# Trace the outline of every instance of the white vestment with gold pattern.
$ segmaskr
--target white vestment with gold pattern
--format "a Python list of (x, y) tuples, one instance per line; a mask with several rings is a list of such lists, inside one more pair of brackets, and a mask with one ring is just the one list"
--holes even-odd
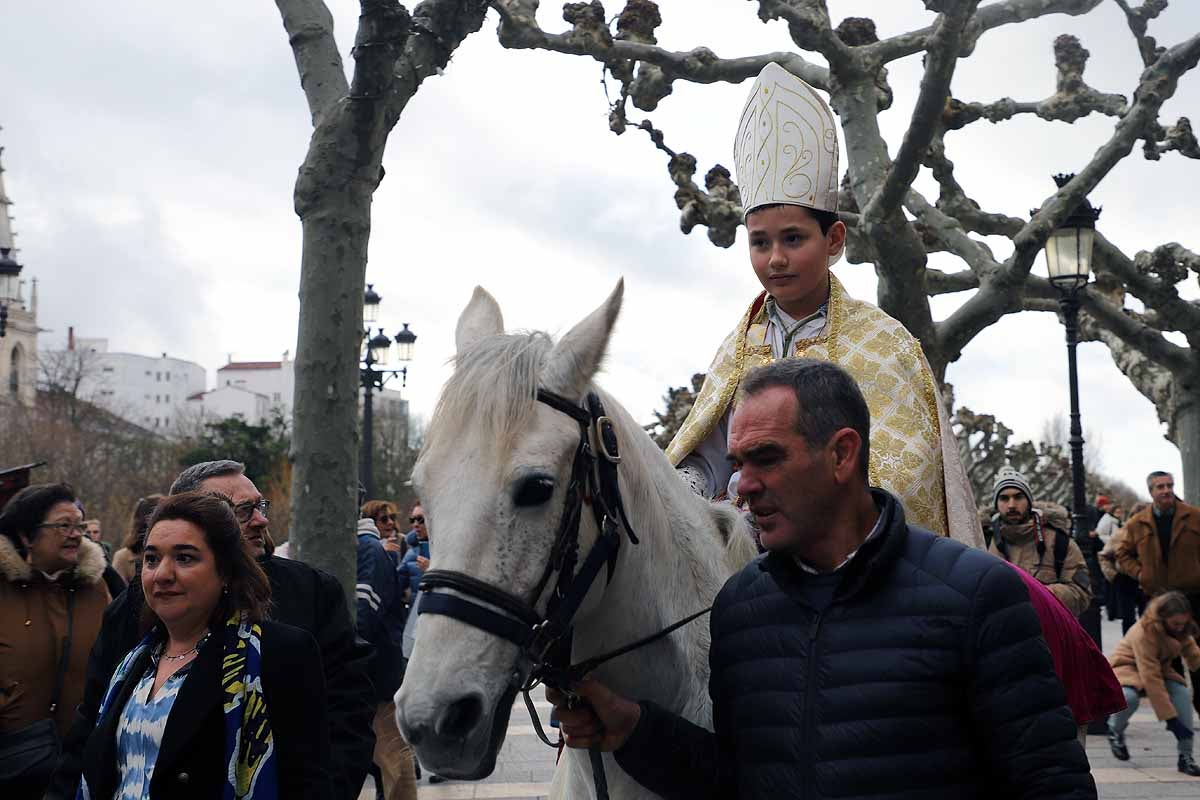
[[(795, 342), (791, 356), (832, 361), (847, 370), (860, 386), (871, 413), (869, 482), (888, 491), (901, 500), (908, 522), (979, 548), (983, 542), (972, 493), (936, 384), (918, 341), (898, 322), (872, 304), (850, 298), (836, 277), (831, 274), (827, 321), (820, 335)], [(768, 336), (765, 295), (760, 295), (719, 349), (691, 412), (668, 448), (667, 455), (676, 466), (709, 437), (734, 402), (741, 379), (751, 369), (771, 362), (774, 358)]]

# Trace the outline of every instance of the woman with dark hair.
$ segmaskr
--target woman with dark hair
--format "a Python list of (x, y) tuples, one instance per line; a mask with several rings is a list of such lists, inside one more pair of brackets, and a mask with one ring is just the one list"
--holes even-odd
[(1198, 631), (1187, 596), (1172, 590), (1156, 597), (1118, 645), (1110, 660), (1115, 674), (1124, 691), (1128, 708), (1109, 717), (1109, 741), (1114, 757), (1120, 760), (1129, 760), (1130, 756), (1124, 733), (1143, 696), (1149, 700), (1158, 719), (1164, 722), (1177, 741), (1179, 771), (1190, 776), (1200, 776), (1200, 769), (1193, 756), (1194, 736), (1192, 691), (1173, 665), (1181, 657), (1190, 671), (1200, 670), (1200, 649), (1195, 638)]
[(100, 629), (103, 612), (111, 597), (102, 578), (106, 564), (101, 548), (84, 536), (83, 517), (71, 488), (63, 483), (28, 486), (11, 499), (0, 514), (0, 784), (0, 797), (40, 797), (48, 784), (57, 753), (59, 739), (67, 733), (75, 707), (81, 700), (88, 655)]
[(162, 496), (161, 494), (151, 494), (139, 499), (132, 514), (129, 527), (119, 549), (113, 554), (112, 565), (128, 585), (133, 580), (140, 564), (145, 535), (149, 520)]
[(318, 647), (309, 632), (264, 619), (271, 598), (268, 580), (245, 546), (232, 506), (220, 497), (192, 492), (162, 499), (150, 520), (143, 553), (141, 583), (145, 598), (145, 637), (120, 663), (110, 682), (86, 747), (80, 796), (95, 800), (115, 798), (329, 798), (332, 794), (328, 765), (329, 737), (324, 713), (325, 693)]

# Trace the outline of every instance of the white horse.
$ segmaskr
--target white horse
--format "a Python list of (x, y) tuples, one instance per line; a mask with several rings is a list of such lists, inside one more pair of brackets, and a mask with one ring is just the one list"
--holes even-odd
[[(606, 301), (554, 345), (546, 334), (504, 334), (501, 311), (491, 295), (478, 287), (458, 322), (456, 368), (439, 399), (413, 479), (431, 530), (432, 569), (459, 571), (534, 603), (542, 615), (548, 598), (529, 599), (549, 559), (564, 506), (564, 494), (581, 431), (576, 420), (534, 399), (538, 387), (581, 403), (602, 361), (622, 301), (622, 282)], [(639, 424), (608, 395), (599, 392), (617, 431), (620, 452), (619, 487), (640, 544), (623, 541), (611, 583), (602, 569), (574, 620), (573, 660), (577, 662), (643, 638), (709, 605), (724, 582), (754, 556), (754, 545), (737, 512), (694, 496)], [(525, 678), (516, 645), (450, 617), (425, 613), (416, 625), (416, 643), (396, 703), (398, 724), (428, 770), (451, 777), (480, 778), (491, 773), (506, 730), (514, 681)], [(603, 682), (631, 698), (651, 700), (711, 730), (708, 678), (709, 627), (704, 617), (653, 644), (606, 663), (595, 672)], [(593, 798), (594, 790), (587, 752), (566, 751), (554, 776), (552, 797)], [(656, 796), (636, 783), (606, 753), (604, 760), (611, 798), (651, 798)], [(597, 525), (585, 507), (580, 532), (580, 564), (598, 536)]]

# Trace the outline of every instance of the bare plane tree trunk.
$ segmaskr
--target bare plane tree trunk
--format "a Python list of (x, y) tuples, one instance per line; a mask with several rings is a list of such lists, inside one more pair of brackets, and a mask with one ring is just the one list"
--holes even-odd
[(277, 0), (315, 127), (295, 188), (295, 207), (303, 229), (292, 453), (293, 475), (290, 539), (294, 556), (334, 574), (352, 599), (356, 568), (354, 538), (359, 438), (357, 419), (358, 363), (361, 343), (362, 311), (373, 194), (383, 177), (382, 161), (388, 136), (424, 79), (441, 71), (464, 38), (481, 27), (487, 8), (486, 0), (425, 0), (410, 14), (397, 0), (362, 0), (354, 50), (355, 69), (348, 81), (333, 36), (333, 19), (322, 0)]

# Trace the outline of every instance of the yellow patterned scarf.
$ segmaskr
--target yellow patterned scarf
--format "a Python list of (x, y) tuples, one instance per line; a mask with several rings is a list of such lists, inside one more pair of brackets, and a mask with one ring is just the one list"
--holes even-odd
[(225, 747), (226, 779), (223, 794), (224, 800), (276, 800), (278, 793), (274, 741), (261, 681), (261, 625), (248, 622), (243, 612), (235, 612), (226, 623), (221, 676), (225, 729)]

